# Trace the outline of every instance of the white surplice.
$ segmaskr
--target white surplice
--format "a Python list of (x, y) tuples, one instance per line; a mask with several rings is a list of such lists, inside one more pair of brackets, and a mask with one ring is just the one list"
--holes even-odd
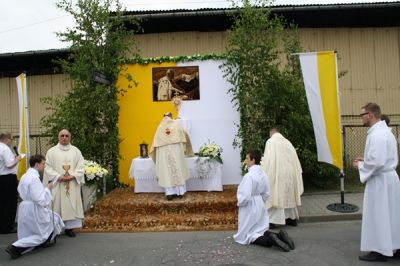
[(274, 133), (266, 143), (264, 155), (261, 162), (262, 167), (269, 177), (269, 183), (271, 191), (271, 195), (268, 199), (267, 206), (270, 216), (270, 222), (276, 224), (285, 224), (285, 219), (299, 219), (297, 207), (301, 205), (301, 196), (304, 190), (302, 176), (302, 168), (295, 149), (291, 143), (281, 133)]
[(57, 213), (53, 213), (47, 206), (51, 204), (52, 195), (49, 189), (44, 187), (39, 178), (39, 172), (33, 168), (29, 168), (27, 172), (22, 177), (18, 186), (18, 192), (23, 201), (20, 203), (18, 211), (18, 241), (12, 244), (17, 247), (34, 247), (39, 245), (46, 241), (54, 230), (53, 238), (61, 232), (64, 224), (61, 218)]
[(237, 193), (237, 197), (239, 209), (238, 218), (238, 232), (233, 237), (237, 243), (247, 245), (252, 243), (266, 231), (269, 229), (269, 221), (268, 212), (265, 206), (265, 202), (269, 196), (268, 178), (265, 173), (259, 165), (254, 165), (249, 168), (249, 172), (244, 177), (238, 187)]
[(400, 249), (400, 181), (395, 169), (396, 169), (398, 162), (397, 144), (394, 136), (384, 121), (379, 121), (370, 128), (368, 132), (364, 154), (364, 161), (359, 164), (360, 181), (366, 184), (364, 195), (362, 224), (361, 241), (361, 251), (374, 251), (382, 254), (386, 256), (392, 256), (395, 249)]

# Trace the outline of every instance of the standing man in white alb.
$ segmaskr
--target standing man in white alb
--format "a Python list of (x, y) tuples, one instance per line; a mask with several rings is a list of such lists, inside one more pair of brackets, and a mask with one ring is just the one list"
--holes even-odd
[(281, 134), (277, 128), (270, 128), (270, 137), (266, 142), (264, 155), (260, 165), (267, 174), (269, 178), (269, 183), (271, 190), (271, 195), (267, 201), (267, 207), (270, 217), (270, 226), (279, 225), (288, 225), (297, 226), (297, 222), (299, 216), (297, 207), (301, 205), (301, 196), (304, 190), (302, 176), (302, 168), (295, 149), (291, 143)]
[(84, 159), (79, 149), (76, 147), (70, 144), (71, 138), (71, 133), (66, 129), (62, 129), (58, 135), (59, 143), (55, 146), (49, 149), (46, 155), (46, 167), (44, 172), (43, 181), (44, 185), (47, 185), (50, 181), (55, 184), (52, 190), (54, 206), (54, 211), (60, 214), (65, 224), (65, 232), (67, 236), (72, 237), (76, 235), (73, 229), (82, 227), (82, 221), (84, 217), (81, 193), (81, 185), (85, 183), (84, 176)]
[(395, 250), (400, 249), (400, 184), (399, 177), (396, 172), (398, 160), (397, 142), (391, 130), (384, 121), (381, 121), (381, 111), (379, 105), (373, 103), (369, 103), (362, 107), (360, 116), (364, 125), (369, 126), (364, 153), (364, 157), (357, 158), (353, 163), (353, 167), (358, 169), (361, 183), (366, 183), (364, 194), (361, 239), (361, 251), (366, 251), (370, 253), (358, 257), (364, 261), (387, 261), (387, 258), (393, 256)]
[(32, 250), (38, 246), (47, 247), (55, 243), (55, 237), (61, 232), (64, 225), (60, 216), (52, 211), (48, 208), (52, 200), (51, 190), (54, 184), (50, 182), (45, 188), (39, 178), (40, 173), (44, 172), (45, 164), (45, 158), (41, 155), (32, 155), (29, 160), (30, 167), (20, 180), (18, 187), (19, 194), (23, 201), (20, 203), (18, 211), (18, 240), (6, 248), (6, 252), (9, 253), (12, 259), (16, 259), (23, 254)]

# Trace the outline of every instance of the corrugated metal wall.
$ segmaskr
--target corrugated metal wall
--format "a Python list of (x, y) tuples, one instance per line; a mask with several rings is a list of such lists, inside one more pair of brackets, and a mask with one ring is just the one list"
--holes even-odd
[[(40, 119), (48, 113), (44, 104), (42, 104), (40, 99), (47, 96), (63, 95), (71, 88), (71, 84), (66, 75), (58, 74), (56, 75), (49, 75), (27, 76), (27, 82), (28, 100), (30, 133), (34, 135), (42, 133), (40, 126)], [(19, 130), (19, 124), (18, 98), (15, 78), (0, 78), (0, 90), (1, 94), (0, 105), (0, 130), (10, 132), (14, 135), (18, 134)]]
[[(357, 116), (360, 111), (360, 107), (367, 102), (372, 101), (379, 103), (385, 113), (389, 114), (393, 124), (400, 123), (400, 27), (392, 27), (390, 28), (327, 28), (319, 29), (303, 28), (299, 30), (301, 43), (304, 51), (337, 50), (339, 57), (339, 70), (348, 72), (339, 80), (341, 93), (341, 106), (343, 117), (343, 125), (360, 124), (360, 120)], [(227, 32), (179, 32), (173, 33), (145, 34), (136, 36), (142, 56), (146, 57), (186, 55), (212, 53), (222, 53), (226, 46)], [(40, 101), (41, 97), (65, 93), (70, 88), (71, 84), (64, 75), (44, 75), (40, 76), (28, 76), (28, 84), (30, 119), (30, 126), (33, 135), (41, 132), (39, 124), (40, 118), (47, 112)], [(16, 85), (14, 78), (0, 78), (0, 85), (1, 98), (0, 103), (0, 130), (10, 131), (14, 134), (18, 134), (18, 117)]]

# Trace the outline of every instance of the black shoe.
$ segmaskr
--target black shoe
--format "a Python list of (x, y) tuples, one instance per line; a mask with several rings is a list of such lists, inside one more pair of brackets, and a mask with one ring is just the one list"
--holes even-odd
[(376, 252), (371, 252), (367, 254), (362, 256), (359, 256), (359, 260), (368, 261), (379, 261), (386, 262), (388, 259), (388, 257)]
[(52, 242), (54, 243), (48, 242), (47, 241), (43, 243), (38, 246), (38, 247), (45, 248), (51, 247), (56, 243)]
[(396, 259), (400, 259), (400, 250), (397, 250), (393, 255), (393, 257), (391, 258)]
[(47, 240), (38, 246), (38, 247), (45, 248), (51, 247), (55, 245), (56, 241), (56, 237), (52, 240), (54, 241), (48, 240)]
[(166, 197), (168, 201), (174, 200), (173, 199), (178, 197), (178, 195), (176, 194), (172, 194), (174, 195), (167, 195)]
[(46, 241), (39, 245), (37, 246), (40, 247), (45, 248), (50, 247), (54, 245), (56, 241), (55, 242), (55, 237), (53, 242), (52, 243), (51, 239), (52, 241), (53, 231), (49, 236)]
[(291, 219), (289, 218), (285, 220), (286, 225), (295, 226), (299, 225), (298, 224), (296, 219)]
[(284, 242), (279, 239), (277, 234), (273, 233), (271, 233), (270, 232), (269, 237), (272, 241), (274, 246), (276, 246), (283, 250), (283, 251), (288, 252), (290, 251), (290, 249), (288, 245)]
[(289, 237), (286, 231), (284, 230), (280, 230), (280, 232), (278, 234), (278, 238), (287, 244), (291, 250), (294, 250), (295, 249), (295, 245), (293, 239)]
[(174, 199), (174, 195), (167, 195), (166, 198), (169, 202), (170, 201)]
[(20, 257), (21, 255), (21, 254), (15, 246), (11, 245), (10, 245), (6, 247), (5, 250), (11, 257), (12, 259), (16, 259)]
[(276, 224), (273, 223), (269, 223), (269, 229), (275, 229), (276, 228)]
[(65, 234), (69, 237), (75, 237), (76, 235), (76, 233), (72, 230), (74, 229), (65, 229)]

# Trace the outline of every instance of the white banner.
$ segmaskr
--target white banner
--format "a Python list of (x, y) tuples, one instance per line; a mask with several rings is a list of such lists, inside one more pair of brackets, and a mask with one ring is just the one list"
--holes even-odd
[(29, 125), (28, 112), (27, 89), (26, 74), (22, 73), (16, 78), (18, 94), (19, 108), (19, 137), (18, 150), (19, 154), (24, 154), (27, 156), (22, 160), (20, 161), (18, 169), (18, 178), (20, 178), (26, 171), (28, 167), (28, 162), (30, 154), (29, 135)]
[(332, 51), (325, 51), (327, 52), (305, 53), (299, 54), (305, 89), (309, 108), (313, 124), (318, 156), (318, 161), (327, 162), (343, 170), (343, 163), (342, 140), (340, 119), (339, 96), (338, 84), (337, 63), (336, 54)]

